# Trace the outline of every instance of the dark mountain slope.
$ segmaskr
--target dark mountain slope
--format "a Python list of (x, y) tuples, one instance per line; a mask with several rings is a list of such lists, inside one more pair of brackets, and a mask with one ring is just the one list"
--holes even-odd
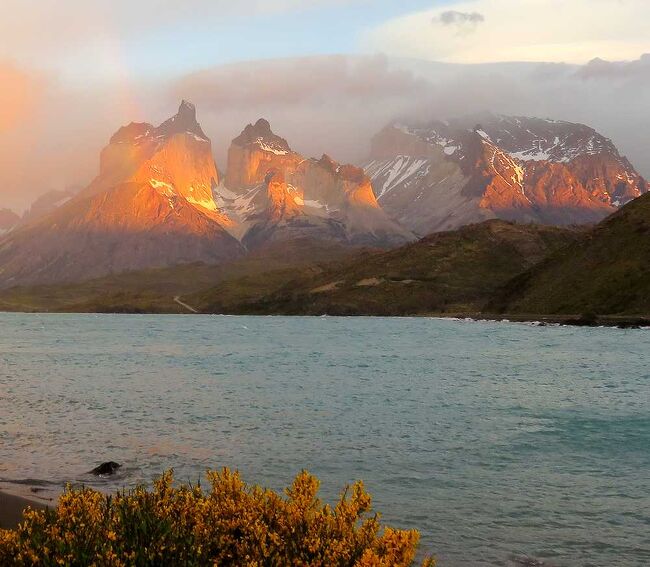
[(208, 215), (194, 207), (181, 197), (162, 195), (148, 183), (126, 183), (98, 195), (78, 200), (58, 209), (36, 224), (29, 224), (16, 230), (0, 243), (0, 286), (9, 287), (18, 283), (43, 284), (84, 280), (110, 273), (116, 273), (148, 267), (156, 267), (200, 261), (218, 263), (234, 259), (242, 254), (241, 246), (221, 225)]
[(490, 310), (511, 313), (540, 314), (557, 314), (650, 315), (650, 194), (646, 194), (630, 203), (588, 232), (569, 247), (557, 251), (542, 263), (513, 280), (499, 296), (489, 304)]
[(403, 315), (434, 313), (476, 312), (505, 283), (544, 258), (548, 253), (575, 241), (579, 234), (577, 230), (529, 225), (517, 225), (503, 221), (493, 220), (454, 231), (434, 234), (419, 241), (388, 252), (362, 252), (348, 260), (305, 273), (271, 273), (264, 276), (227, 281), (210, 290), (191, 296), (187, 301), (204, 311), (221, 313), (330, 314)]
[(300, 273), (311, 273), (311, 264), (328, 263), (348, 257), (356, 253), (354, 249), (335, 243), (303, 239), (295, 241), (269, 244), (258, 250), (234, 261), (216, 265), (198, 262), (167, 267), (119, 273), (86, 281), (51, 285), (18, 286), (0, 291), (0, 310), (7, 311), (40, 312), (121, 312), (184, 313), (190, 312), (173, 298), (180, 296), (186, 296), (214, 286), (224, 281), (238, 281), (249, 276), (255, 282), (267, 284), (271, 289), (279, 283), (269, 275), (283, 274), (284, 282)]

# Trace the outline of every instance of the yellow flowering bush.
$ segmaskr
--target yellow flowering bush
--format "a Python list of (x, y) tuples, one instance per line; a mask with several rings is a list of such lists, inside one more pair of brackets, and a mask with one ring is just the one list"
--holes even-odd
[[(418, 531), (403, 531), (381, 526), (377, 515), (370, 515), (371, 499), (360, 482), (344, 492), (335, 507), (324, 505), (318, 498), (319, 481), (306, 472), (300, 473), (283, 495), (244, 483), (237, 472), (225, 469), (208, 473), (210, 489), (205, 491), (199, 486), (175, 486), (171, 470), (157, 479), (152, 490), (142, 487), (108, 496), (93, 490), (67, 488), (55, 510), (27, 511), (17, 530), (0, 530), (0, 565), (39, 566), (215, 566), (317, 566), (401, 567), (413, 564), (419, 537)], [(433, 559), (424, 559), (423, 566), (433, 567)]]

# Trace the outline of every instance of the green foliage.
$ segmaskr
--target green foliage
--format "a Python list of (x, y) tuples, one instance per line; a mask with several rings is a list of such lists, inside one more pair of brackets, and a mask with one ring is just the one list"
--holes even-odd
[[(172, 472), (165, 473), (156, 481), (151, 491), (142, 487), (110, 497), (93, 490), (68, 488), (54, 510), (26, 512), (24, 520), (15, 531), (0, 531), (0, 565), (128, 566), (308, 566), (406, 567), (413, 564), (419, 537), (418, 532), (382, 528), (377, 515), (370, 516), (371, 500), (360, 482), (344, 493), (334, 508), (323, 504), (317, 497), (319, 481), (305, 472), (299, 474), (284, 495), (243, 483), (238, 473), (225, 470), (207, 473), (211, 489), (205, 493), (200, 486), (174, 486)], [(424, 559), (423, 566), (433, 567), (433, 559)]]

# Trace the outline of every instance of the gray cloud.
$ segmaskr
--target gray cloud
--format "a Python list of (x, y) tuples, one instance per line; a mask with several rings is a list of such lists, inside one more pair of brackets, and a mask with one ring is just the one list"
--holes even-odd
[(173, 100), (184, 98), (194, 101), (207, 128), (213, 132), (215, 151), (219, 162), (224, 163), (228, 143), (246, 124), (262, 116), (268, 119), (276, 131), (290, 141), (294, 148), (308, 155), (327, 153), (340, 160), (361, 161), (367, 153), (370, 136), (396, 115), (408, 112), (415, 106), (424, 105), (433, 87), (427, 79), (392, 63), (383, 56), (324, 56), (229, 65), (190, 75), (176, 82), (169, 91)]
[(467, 13), (453, 10), (449, 10), (441, 13), (441, 14), (433, 19), (434, 23), (445, 25), (461, 25), (468, 24), (475, 25), (484, 22), (485, 18), (483, 14), (476, 12)]

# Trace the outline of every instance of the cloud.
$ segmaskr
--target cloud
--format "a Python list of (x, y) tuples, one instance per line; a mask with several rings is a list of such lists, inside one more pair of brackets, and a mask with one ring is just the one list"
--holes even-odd
[(209, 108), (253, 107), (260, 104), (273, 105), (291, 105), (313, 102), (324, 103), (334, 96), (348, 100), (373, 98), (379, 95), (382, 99), (398, 96), (424, 86), (424, 81), (416, 78), (413, 74), (390, 64), (385, 56), (371, 56), (353, 57), (331, 56), (296, 58), (231, 64), (191, 74), (178, 81), (175, 86), (178, 96), (188, 94)]
[(441, 24), (447, 26), (452, 25), (463, 26), (468, 24), (474, 26), (485, 21), (485, 16), (478, 12), (473, 12), (469, 13), (465, 12), (461, 12), (454, 10), (449, 10), (441, 13), (433, 18), (432, 21), (435, 24)]
[[(463, 0), (454, 4), (453, 10), (438, 8), (412, 13), (393, 19), (365, 32), (361, 39), (361, 45), (368, 50), (384, 52), (390, 55), (451, 62), (474, 63), (508, 61), (535, 61), (585, 63), (597, 56), (613, 60), (631, 59), (650, 50), (650, 37), (647, 32), (647, 23), (650, 19), (650, 2), (642, 0)], [(458, 33), (460, 26), (472, 26), (471, 33)]]
[(39, 78), (21, 69), (10, 63), (0, 61), (0, 132), (10, 130), (20, 123), (33, 109), (37, 101), (40, 82)]
[[(22, 211), (38, 196), (51, 189), (59, 189), (74, 185), (85, 185), (97, 174), (99, 152), (119, 125), (143, 118), (162, 101), (151, 86), (144, 83), (137, 86), (142, 100), (136, 99), (133, 104), (122, 104), (123, 94), (121, 84), (106, 84), (96, 87), (86, 85), (78, 89), (70, 89), (61, 84), (56, 76), (32, 73), (11, 64), (0, 62), (0, 130), (0, 208), (7, 206)], [(8, 77), (14, 77), (13, 87), (6, 88)]]
[(192, 74), (177, 81), (170, 90), (171, 100), (186, 98), (195, 102), (205, 125), (213, 134), (215, 151), (219, 162), (224, 163), (228, 144), (247, 123), (262, 117), (269, 119), (273, 127), (299, 151), (311, 156), (327, 153), (340, 160), (361, 161), (367, 154), (370, 137), (394, 117), (425, 103), (432, 87), (426, 79), (417, 77), (413, 72), (392, 64), (383, 56), (322, 56), (227, 65)]

